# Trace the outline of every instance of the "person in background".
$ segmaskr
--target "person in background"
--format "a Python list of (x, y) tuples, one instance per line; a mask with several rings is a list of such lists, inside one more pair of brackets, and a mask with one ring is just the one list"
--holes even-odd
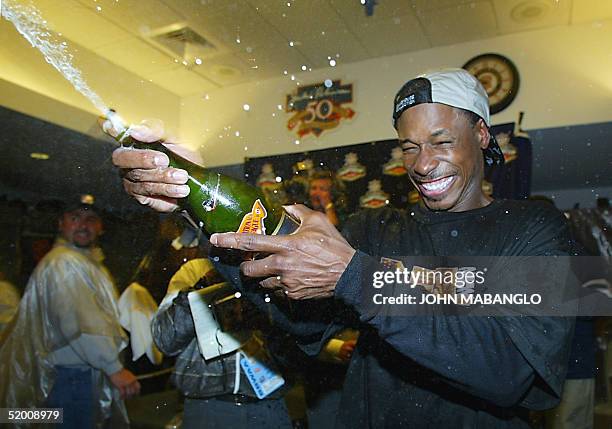
[[(132, 277), (132, 281), (138, 282), (148, 290), (159, 305), (166, 294), (168, 284), (171, 278), (185, 261), (193, 259), (206, 250), (200, 250), (194, 229), (190, 227), (186, 228), (182, 226), (183, 220), (177, 215), (160, 218), (158, 230), (149, 251), (143, 257)], [(183, 242), (190, 239), (195, 242), (193, 244)], [(188, 236), (184, 240), (183, 236)]]
[(553, 409), (546, 411), (545, 416), (546, 429), (592, 429), (594, 422), (595, 390), (596, 362), (596, 354), (597, 348), (594, 329), (594, 317), (576, 317), (574, 336), (572, 341), (567, 372), (560, 403)]
[(324, 170), (314, 170), (309, 178), (308, 194), (309, 198), (309, 202), (308, 206), (314, 210), (324, 213), (330, 222), (336, 227), (340, 227), (343, 215), (342, 211), (344, 206), (344, 198), (342, 194), (341, 186), (339, 182), (335, 180), (333, 175), (330, 171)]
[[(311, 428), (324, 428), (333, 427), (340, 400), (341, 392), (347, 367), (355, 347), (358, 334), (355, 330), (347, 329), (337, 334), (327, 342), (317, 357), (306, 361), (306, 367), (303, 371), (303, 378), (307, 408), (308, 423)], [(345, 217), (345, 200), (342, 183), (336, 179), (330, 170), (314, 169), (309, 176), (308, 185), (308, 205), (311, 209), (324, 213), (330, 223), (340, 230)]]
[(65, 210), (58, 221), (59, 233), (53, 248), (37, 265), (29, 280), (17, 314), (0, 345), (0, 407), (15, 408), (63, 408), (63, 427), (69, 428), (126, 427), (129, 425), (123, 399), (138, 395), (140, 386), (134, 375), (123, 367), (119, 355), (127, 343), (126, 335), (118, 321), (117, 292), (109, 273), (102, 263), (103, 255), (96, 245), (98, 237), (103, 233), (103, 223), (93, 204), (93, 196), (85, 195)]
[[(546, 429), (589, 429), (593, 427), (594, 419), (596, 363), (595, 317), (578, 316), (575, 321), (575, 325), (568, 362), (567, 372), (560, 403), (556, 407), (546, 411), (544, 415)], [(592, 253), (588, 251), (573, 223), (569, 223), (571, 235), (583, 256)], [(581, 270), (576, 270), (580, 281), (585, 282), (596, 276), (596, 272), (589, 272), (590, 264), (586, 264)], [(552, 207), (556, 208), (555, 200), (543, 195), (531, 195), (528, 200), (544, 202)], [(566, 212), (565, 214), (569, 220), (570, 214)]]
[[(234, 351), (205, 359), (199, 346), (188, 294), (200, 289), (221, 284), (225, 282), (207, 258), (200, 257), (187, 261), (172, 277), (168, 286), (168, 291), (152, 321), (153, 338), (159, 349), (168, 356), (176, 356), (175, 369), (171, 379), (185, 398), (182, 428), (186, 429), (206, 427), (220, 428), (289, 429), (292, 425), (282, 395), (283, 389), (276, 390), (260, 400), (238, 363), (242, 352)], [(256, 338), (254, 330), (258, 324), (244, 310), (243, 299), (230, 299), (225, 305), (225, 311), (214, 304), (211, 310), (221, 329), (244, 337), (247, 344), (261, 351), (264, 347), (260, 338)], [(210, 326), (216, 337), (218, 326)]]
[(8, 324), (17, 310), (20, 299), (20, 295), (16, 288), (5, 278), (4, 273), (0, 270), (0, 336), (4, 329)]
[(340, 404), (342, 390), (348, 366), (357, 343), (358, 331), (350, 329), (345, 329), (328, 341), (316, 358), (310, 358), (302, 368), (308, 424), (310, 428), (325, 429), (333, 429)]
[[(199, 245), (196, 233), (192, 227), (183, 228), (181, 224), (182, 219), (178, 215), (161, 217), (157, 232), (149, 251), (143, 256), (130, 281), (130, 285), (135, 284), (143, 287), (149, 292), (158, 306), (165, 297), (169, 281), (185, 261), (200, 257), (207, 252)], [(170, 373), (164, 373), (154, 377), (147, 377), (147, 375), (173, 366), (175, 358), (163, 355), (161, 364), (153, 363), (146, 354), (133, 361), (132, 347), (128, 347), (124, 356), (127, 368), (139, 377), (144, 376), (141, 380), (141, 394), (146, 395), (167, 390)], [(132, 333), (130, 332), (130, 341), (132, 341)], [(150, 333), (150, 325), (146, 328)]]

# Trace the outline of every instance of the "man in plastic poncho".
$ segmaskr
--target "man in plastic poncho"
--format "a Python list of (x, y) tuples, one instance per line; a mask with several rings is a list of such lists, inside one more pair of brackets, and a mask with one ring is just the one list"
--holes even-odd
[(63, 408), (64, 427), (79, 428), (127, 426), (127, 415), (122, 399), (138, 394), (140, 386), (134, 375), (123, 367), (119, 359), (119, 353), (127, 345), (127, 338), (118, 321), (117, 293), (109, 274), (101, 262), (102, 256), (100, 249), (96, 247), (96, 240), (103, 233), (102, 221), (93, 206), (93, 196), (84, 196), (75, 204), (66, 209), (59, 219), (59, 235), (53, 248), (38, 264), (29, 280), (17, 314), (0, 339), (0, 407), (46, 407)]

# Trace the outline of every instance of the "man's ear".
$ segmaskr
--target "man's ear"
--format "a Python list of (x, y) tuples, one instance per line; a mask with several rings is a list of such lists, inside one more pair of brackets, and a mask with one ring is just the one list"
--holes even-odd
[(490, 133), (489, 129), (483, 119), (479, 119), (476, 125), (476, 132), (478, 136), (479, 142), (479, 146), (481, 149), (485, 149), (488, 147), (490, 140)]

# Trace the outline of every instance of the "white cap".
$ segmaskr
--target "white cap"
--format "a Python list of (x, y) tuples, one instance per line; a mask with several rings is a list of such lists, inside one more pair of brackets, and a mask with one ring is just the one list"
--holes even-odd
[(431, 90), (432, 102), (439, 103), (466, 110), (471, 111), (481, 117), (489, 127), (490, 125), (490, 118), (488, 96), (482, 84), (472, 75), (464, 69), (451, 68), (437, 71), (419, 76), (428, 79), (431, 83)]

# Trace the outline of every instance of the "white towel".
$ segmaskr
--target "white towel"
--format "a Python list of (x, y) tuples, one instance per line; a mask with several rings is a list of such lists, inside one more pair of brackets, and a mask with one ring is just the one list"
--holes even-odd
[(119, 299), (118, 304), (120, 316), (120, 323), (126, 330), (130, 332), (130, 340), (133, 358), (134, 361), (140, 358), (145, 352), (149, 360), (154, 364), (160, 364), (162, 360), (162, 354), (154, 344), (151, 333), (151, 322), (153, 317), (157, 310), (157, 305), (153, 298), (146, 288), (135, 282), (134, 282), (123, 292)]

